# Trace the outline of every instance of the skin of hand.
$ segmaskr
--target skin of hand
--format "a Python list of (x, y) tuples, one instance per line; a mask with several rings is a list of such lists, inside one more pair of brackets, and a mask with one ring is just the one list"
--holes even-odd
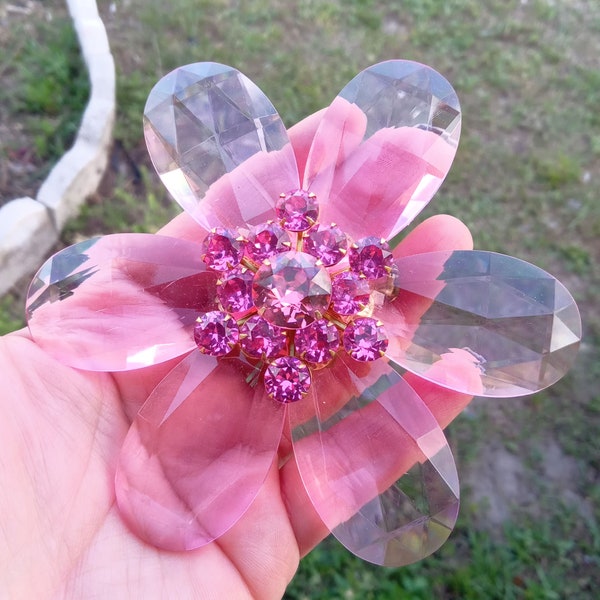
[[(246, 513), (228, 532), (209, 545), (193, 551), (178, 553), (159, 550), (140, 541), (121, 521), (115, 502), (113, 481), (118, 454), (131, 420), (153, 388), (179, 360), (120, 374), (84, 372), (64, 366), (36, 346), (25, 329), (0, 338), (0, 441), (0, 596), (13, 599), (29, 598), (209, 598), (262, 599), (280, 598), (297, 569), (299, 560), (328, 534), (306, 494), (294, 461), (274, 461), (264, 485)], [(425, 221), (400, 242), (401, 255), (440, 250), (472, 249), (472, 238), (467, 228), (455, 218), (441, 214)], [(420, 395), (444, 428), (470, 402), (470, 397), (446, 390), (409, 374), (405, 377)], [(322, 110), (289, 130), (301, 173), (321, 115)], [(193, 240), (198, 227), (185, 213), (168, 224), (160, 233)], [(284, 435), (280, 456), (289, 452), (289, 442)]]

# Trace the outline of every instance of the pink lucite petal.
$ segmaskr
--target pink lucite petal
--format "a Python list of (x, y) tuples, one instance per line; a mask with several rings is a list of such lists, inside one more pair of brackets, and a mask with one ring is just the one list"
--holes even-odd
[(319, 199), (320, 222), (334, 222), (353, 238), (376, 234), (389, 240), (414, 219), (436, 192), (448, 172), (456, 151), (460, 130), (460, 107), (454, 90), (440, 74), (428, 67), (411, 61), (392, 60), (375, 65), (360, 73), (345, 87), (327, 110), (316, 134), (308, 159), (303, 188), (313, 191)]
[(347, 359), (337, 360), (333, 368), (317, 371), (305, 402), (312, 399), (315, 416), (311, 420), (301, 402), (289, 407), (295, 456), (304, 485), (320, 517), (339, 541), (359, 557), (374, 563), (389, 566), (400, 566), (420, 560), (441, 546), (452, 530), (458, 513), (459, 497), (458, 480), (453, 458), (443, 433), (434, 417), (421, 399), (402, 377), (382, 361), (359, 365)]
[(198, 548), (216, 539), (237, 522), (256, 496), (275, 457), (281, 435), (285, 413), (283, 407), (266, 396), (262, 385), (251, 387), (246, 381), (253, 368), (240, 358), (217, 359), (193, 352), (169, 373), (155, 389), (141, 409), (133, 423), (123, 445), (116, 475), (116, 495), (121, 514), (132, 530), (143, 539), (157, 547), (177, 551)]
[(246, 224), (257, 224), (273, 218), (275, 203), (281, 193), (298, 187), (299, 181), (294, 154), (284, 125), (274, 107), (258, 87), (236, 69), (216, 63), (195, 63), (178, 68), (161, 79), (150, 92), (144, 111), (144, 129), (147, 146), (154, 165), (163, 182), (178, 203), (206, 229), (220, 226), (233, 228)]
[[(338, 95), (334, 100), (322, 118), (309, 151), (302, 184), (305, 189), (319, 190), (317, 197), (321, 210), (327, 202), (327, 195), (330, 191), (336, 167), (343, 164), (361, 144), (365, 136), (367, 124), (367, 117), (359, 107)], [(320, 221), (325, 224), (326, 220), (321, 217)]]
[(581, 323), (576, 303), (565, 287), (551, 275), (539, 268), (516, 258), (484, 251), (455, 251), (426, 253), (396, 259), (399, 294), (395, 300), (379, 308), (376, 315), (384, 322), (390, 341), (386, 356), (398, 365), (436, 383), (457, 391), (473, 395), (500, 397), (519, 396), (536, 392), (554, 383), (568, 371), (576, 356), (581, 336)]
[(200, 244), (168, 237), (148, 234), (115, 234), (78, 243), (63, 250), (52, 257), (44, 264), (31, 283), (26, 304), (27, 319), (30, 331), (37, 344), (65, 364), (86, 370), (119, 371), (145, 367), (179, 356), (195, 347), (193, 336), (194, 322), (199, 313), (216, 309), (215, 296), (217, 273), (208, 271), (201, 259)]

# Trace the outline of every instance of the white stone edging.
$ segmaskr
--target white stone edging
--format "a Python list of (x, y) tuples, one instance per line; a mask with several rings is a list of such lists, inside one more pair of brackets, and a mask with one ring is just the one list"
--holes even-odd
[(115, 68), (104, 25), (99, 15), (95, 0), (66, 0), (88, 72), (90, 84), (90, 96), (74, 144), (52, 169), (38, 191), (36, 199), (22, 198), (12, 200), (0, 208), (0, 296), (8, 292), (19, 279), (40, 266), (46, 255), (56, 242), (67, 220), (77, 214), (80, 207), (87, 197), (96, 191), (107, 165), (116, 110), (115, 93)]

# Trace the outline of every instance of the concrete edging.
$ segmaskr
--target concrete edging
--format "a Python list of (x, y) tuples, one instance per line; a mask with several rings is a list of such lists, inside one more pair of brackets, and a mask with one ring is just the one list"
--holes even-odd
[(52, 169), (40, 188), (35, 199), (23, 198), (12, 200), (0, 208), (0, 296), (8, 292), (19, 279), (40, 266), (46, 255), (56, 242), (67, 220), (76, 215), (86, 198), (96, 191), (107, 165), (116, 110), (115, 91), (115, 67), (104, 25), (99, 15), (95, 0), (66, 0), (77, 35), (90, 80), (90, 96), (73, 146), (66, 152)]

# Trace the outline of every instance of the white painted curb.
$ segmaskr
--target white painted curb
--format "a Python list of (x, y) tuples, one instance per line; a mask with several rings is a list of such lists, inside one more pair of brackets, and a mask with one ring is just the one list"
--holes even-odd
[(90, 82), (90, 97), (74, 144), (53, 168), (39, 189), (36, 199), (22, 198), (11, 201), (0, 208), (0, 296), (8, 292), (19, 279), (40, 266), (46, 255), (58, 239), (60, 232), (68, 219), (76, 215), (86, 198), (96, 191), (107, 164), (115, 115), (115, 68), (104, 25), (99, 15), (95, 0), (66, 0), (87, 68)]

